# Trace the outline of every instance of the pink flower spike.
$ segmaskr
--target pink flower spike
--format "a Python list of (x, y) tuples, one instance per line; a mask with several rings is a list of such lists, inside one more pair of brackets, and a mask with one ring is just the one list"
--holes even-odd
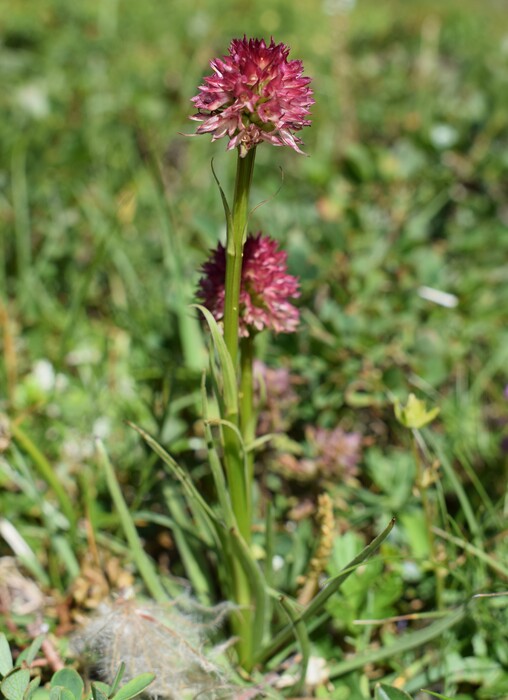
[[(248, 236), (244, 248), (240, 296), (239, 333), (243, 338), (267, 328), (277, 333), (290, 333), (296, 331), (299, 321), (299, 310), (290, 303), (289, 299), (299, 297), (299, 286), (297, 278), (287, 273), (287, 253), (279, 250), (277, 242), (269, 237), (259, 234)], [(224, 315), (226, 258), (224, 245), (220, 244), (212, 253), (211, 257), (202, 267), (203, 276), (199, 282), (198, 297), (220, 325)]]
[(204, 84), (199, 87), (199, 93), (191, 100), (198, 111), (189, 118), (202, 123), (196, 129), (196, 134), (213, 133), (212, 141), (227, 135), (229, 139), (228, 150), (238, 147), (243, 158), (250, 149), (265, 141), (277, 146), (287, 145), (299, 153), (303, 153), (299, 147), (303, 141), (293, 134), (312, 123), (308, 117), (314, 100), (309, 86), (310, 78), (303, 76), (303, 66), (300, 60), (288, 60), (289, 48), (283, 44), (275, 44), (273, 37), (268, 47), (263, 39), (249, 39), (245, 38), (231, 41), (228, 55), (210, 62), (214, 74), (204, 78)]

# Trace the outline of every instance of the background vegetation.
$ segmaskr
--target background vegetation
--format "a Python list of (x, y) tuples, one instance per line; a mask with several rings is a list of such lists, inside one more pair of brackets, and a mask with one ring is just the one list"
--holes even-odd
[[(104, 439), (147, 551), (174, 577), (188, 574), (165, 518), (161, 487), (168, 477), (125, 420), (144, 426), (206, 484), (199, 387), (206, 337), (189, 308), (206, 252), (223, 233), (220, 198), (210, 176), (211, 157), (225, 188), (230, 188), (234, 161), (205, 137), (191, 138), (190, 102), (212, 57), (223, 54), (232, 36), (266, 36), (288, 44), (314, 79), (313, 127), (304, 134), (307, 159), (281, 149), (259, 149), (253, 200), (268, 200), (282, 187), (269, 206), (255, 211), (251, 226), (276, 236), (289, 251), (289, 271), (301, 277), (302, 330), (295, 336), (273, 339), (261, 348), (268, 367), (289, 369), (292, 378), (281, 425), (289, 437), (259, 454), (260, 498), (269, 495), (282, 524), (274, 551), (282, 558), (275, 585), (297, 595), (296, 579), (307, 571), (316, 531), (315, 497), (326, 490), (334, 502), (335, 536), (326, 567), (331, 576), (396, 514), (399, 521), (381, 556), (354, 576), (331, 603), (335, 623), (312, 636), (313, 655), (326, 659), (331, 686), (320, 680), (315, 693), (336, 698), (368, 698), (368, 686), (381, 677), (413, 693), (426, 686), (457, 697), (499, 698), (508, 696), (508, 654), (506, 597), (471, 598), (478, 593), (502, 593), (506, 586), (506, 481), (508, 425), (508, 176), (508, 22), (503, 2), (304, 1), (160, 2), (33, 0), (0, 0), (0, 229), (0, 319), (3, 355), (0, 383), (4, 455), (0, 462), (1, 555), (15, 553), (53, 602), (43, 613), (64, 653), (72, 616), (94, 605), (129, 569), (129, 555), (93, 445), (94, 434)], [(422, 437), (435, 520), (438, 570), (429, 564), (431, 546), (415, 478), (410, 433), (395, 420), (392, 402), (413, 391), (441, 412)], [(339, 468), (303, 479), (291, 469), (295, 460), (320, 458), (314, 431), (337, 428), (363, 436), (356, 473)], [(430, 642), (376, 657), (368, 655), (396, 643), (403, 628), (425, 629), (425, 615), (439, 615), (469, 601), (468, 614)], [(27, 617), (11, 608), (2, 611), (2, 624), (21, 645), (26, 643)], [(95, 546), (108, 561), (108, 586), (92, 588)], [(429, 289), (448, 293), (444, 304), (429, 300)], [(436, 574), (445, 588), (436, 603)], [(78, 518), (90, 527), (68, 528)]]

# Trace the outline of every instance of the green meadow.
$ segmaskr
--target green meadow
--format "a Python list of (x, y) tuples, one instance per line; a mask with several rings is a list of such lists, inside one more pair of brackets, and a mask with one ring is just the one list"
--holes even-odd
[[(73, 634), (100, 606), (128, 587), (143, 601), (160, 589), (208, 608), (224, 601), (219, 553), (209, 546), (175, 473), (132, 424), (163, 446), (210, 504), (214, 499), (203, 418), (202, 374), (209, 371), (210, 334), (194, 306), (201, 265), (226, 233), (222, 200), (210, 165), (228, 197), (234, 185), (235, 162), (224, 141), (196, 134), (192, 103), (212, 58), (225, 54), (232, 37), (263, 37), (287, 44), (313, 81), (312, 126), (302, 131), (305, 155), (263, 144), (257, 150), (249, 231), (270, 234), (288, 254), (288, 270), (300, 280), (298, 333), (258, 336), (255, 349), (266, 373), (256, 392), (259, 414), (252, 556), (266, 576), (273, 630), (288, 622), (276, 598), (281, 592), (299, 612), (307, 582), (315, 576), (314, 596), (396, 518), (390, 534), (306, 623), (285, 653), (268, 657), (268, 638), (249, 677), (237, 670), (232, 646), (222, 654), (232, 669), (225, 695), (203, 693), (200, 698), (246, 697), (246, 687), (259, 684), (259, 697), (414, 700), (508, 698), (508, 117), (508, 14), (503, 0), (414, 0), (205, 1), (201, 0), (0, 0), (0, 563), (0, 625), (15, 655), (43, 630), (59, 659), (93, 680), (97, 671), (74, 650)], [(45, 650), (36, 699), (71, 700), (42, 689), (55, 670)], [(158, 673), (172, 652), (156, 642), (142, 671)], [(420, 400), (417, 410), (438, 413), (420, 424), (404, 410), (411, 393)], [(285, 686), (273, 679), (291, 671), (287, 661), (308, 671)], [(215, 642), (231, 635), (227, 615)], [(2, 698), (19, 700), (7, 686), (0, 685)]]

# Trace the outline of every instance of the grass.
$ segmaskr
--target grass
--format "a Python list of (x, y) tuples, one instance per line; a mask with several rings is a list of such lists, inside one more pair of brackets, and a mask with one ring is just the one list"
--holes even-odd
[[(45, 591), (64, 598), (93, 547), (128, 566), (129, 551), (106, 484), (113, 479), (94, 454), (94, 435), (104, 440), (120, 486), (150, 560), (136, 544), (136, 559), (163, 572), (186, 577), (199, 546), (178, 553), (167, 527), (163, 467), (125, 421), (143, 426), (207, 487), (206, 442), (200, 423), (200, 374), (207, 340), (191, 303), (205, 252), (224, 234), (220, 200), (209, 170), (211, 158), (224, 190), (231, 191), (233, 161), (206, 137), (190, 138), (189, 103), (212, 57), (224, 51), (232, 35), (270, 35), (289, 44), (313, 77), (316, 101), (312, 127), (304, 136), (308, 159), (280, 150), (259, 149), (253, 201), (272, 200), (252, 213), (252, 230), (263, 229), (280, 239), (289, 252), (289, 269), (301, 278), (302, 327), (298, 335), (266, 340), (259, 347), (268, 366), (290, 369), (298, 397), (284, 417), (289, 439), (258, 451), (259, 504), (271, 499), (275, 520), (291, 523), (273, 533), (273, 551), (284, 563), (271, 573), (275, 587), (297, 597), (297, 577), (306, 573), (317, 534), (315, 522), (300, 515), (326, 489), (335, 505), (336, 541), (325, 571), (332, 577), (396, 514), (399, 521), (378, 558), (359, 570), (327, 604), (334, 623), (317, 627), (310, 636), (310, 654), (328, 660), (332, 686), (317, 687), (316, 696), (362, 698), (379, 678), (414, 693), (424, 686), (455, 697), (502, 697), (508, 683), (505, 599), (473, 597), (506, 590), (506, 454), (500, 446), (508, 431), (506, 326), (508, 257), (506, 178), (508, 144), (506, 71), (508, 24), (501, 2), (358, 2), (352, 11), (327, 15), (321, 2), (232, 2), (226, 13), (220, 3), (96, 1), (12, 0), (0, 23), (1, 122), (0, 127), (0, 319), (3, 359), (0, 363), (0, 411), (8, 413), (13, 441), (0, 460), (0, 510), (18, 534), (0, 539), (0, 555), (17, 554)], [(407, 434), (394, 418), (392, 404), (413, 390), (442, 412), (423, 436), (423, 453), (436, 520), (435, 542), (444, 580), (443, 603), (447, 616), (428, 627), (410, 615), (435, 613), (435, 582)], [(278, 467), (281, 452), (313, 455), (309, 426), (332, 429), (339, 425), (364, 437), (358, 475), (315, 476), (303, 485)], [(213, 561), (193, 574), (204, 600), (213, 586)], [(452, 294), (452, 308), (428, 301), (424, 287)], [(26, 620), (15, 618), (14, 634), (21, 646), (26, 640)], [(186, 528), (183, 511), (173, 533), (177, 542)], [(67, 526), (86, 517), (88, 532)], [(5, 610), (1, 623), (12, 630), (13, 617)], [(357, 625), (360, 619), (388, 620), (378, 625)], [(53, 632), (59, 619), (47, 612)]]

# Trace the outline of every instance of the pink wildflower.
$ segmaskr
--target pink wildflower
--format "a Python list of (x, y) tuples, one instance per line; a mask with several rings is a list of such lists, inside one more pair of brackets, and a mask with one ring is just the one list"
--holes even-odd
[[(247, 236), (243, 252), (242, 278), (240, 293), (239, 334), (244, 338), (267, 327), (277, 333), (290, 333), (296, 330), (299, 320), (299, 312), (288, 300), (299, 296), (298, 281), (294, 276), (288, 274), (286, 266), (287, 254), (283, 251), (279, 251), (277, 242), (269, 237), (259, 234)], [(202, 266), (203, 275), (199, 284), (198, 296), (219, 322), (223, 319), (224, 314), (226, 255), (224, 246), (220, 243), (209, 261)]]
[(326, 478), (341, 478), (347, 480), (353, 478), (358, 472), (357, 465), (361, 457), (362, 439), (361, 434), (354, 432), (349, 433), (338, 427), (332, 430), (319, 427), (307, 426), (305, 431), (307, 442), (306, 455), (300, 459), (289, 453), (279, 455), (275, 462), (276, 467), (289, 477), (302, 481), (308, 481), (320, 476)]
[(248, 39), (244, 35), (244, 39), (234, 39), (229, 48), (229, 55), (212, 60), (210, 64), (215, 74), (204, 78), (204, 85), (199, 86), (200, 94), (191, 99), (198, 112), (189, 118), (203, 123), (197, 128), (196, 134), (213, 133), (213, 141), (225, 136), (229, 136), (228, 151), (239, 146), (241, 157), (245, 156), (250, 149), (265, 141), (277, 146), (288, 145), (300, 154), (299, 144), (303, 142), (293, 134), (311, 123), (308, 117), (310, 107), (314, 102), (309, 84), (311, 79), (303, 76), (303, 66), (300, 60), (288, 60), (289, 48), (283, 44), (274, 44), (273, 37), (268, 47), (263, 39)]

